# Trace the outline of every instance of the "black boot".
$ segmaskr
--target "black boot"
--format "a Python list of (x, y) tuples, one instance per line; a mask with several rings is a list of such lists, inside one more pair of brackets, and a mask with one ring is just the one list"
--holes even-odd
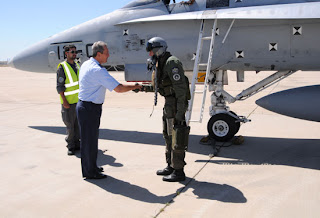
[(163, 177), (163, 181), (171, 182), (184, 181), (185, 179), (185, 174), (183, 169), (178, 169), (180, 170), (175, 170), (169, 175)]
[(169, 175), (175, 170), (171, 167), (170, 166), (169, 164), (167, 167), (161, 170), (159, 170), (155, 173), (158, 175)]

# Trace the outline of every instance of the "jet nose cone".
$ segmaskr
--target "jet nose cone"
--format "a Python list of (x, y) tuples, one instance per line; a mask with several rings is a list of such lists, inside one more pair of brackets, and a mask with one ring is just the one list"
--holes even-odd
[(18, 54), (12, 59), (10, 60), (9, 65), (14, 68), (26, 71), (37, 72), (52, 72), (50, 67), (49, 69), (48, 50), (48, 43), (45, 41), (43, 41), (30, 47)]

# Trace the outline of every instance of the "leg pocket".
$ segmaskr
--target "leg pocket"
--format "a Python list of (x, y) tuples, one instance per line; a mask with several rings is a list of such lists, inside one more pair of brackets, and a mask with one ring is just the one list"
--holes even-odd
[(63, 121), (67, 127), (70, 126), (71, 121), (70, 120), (70, 116), (69, 112), (70, 114), (70, 109), (67, 109), (62, 106), (61, 112)]
[(164, 114), (167, 119), (173, 118), (175, 117), (176, 109), (176, 99), (173, 97), (167, 97), (166, 99), (165, 97), (164, 113)]

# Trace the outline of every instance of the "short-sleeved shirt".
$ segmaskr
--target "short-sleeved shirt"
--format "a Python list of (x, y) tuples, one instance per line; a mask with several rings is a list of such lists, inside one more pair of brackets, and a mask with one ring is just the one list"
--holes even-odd
[(120, 83), (111, 76), (107, 70), (100, 65), (98, 61), (93, 58), (88, 59), (90, 60), (85, 61), (82, 65), (80, 69), (79, 78), (79, 87), (80, 85), (79, 94), (79, 99), (82, 101), (86, 101), (91, 102), (97, 104), (103, 104), (104, 102), (106, 90), (107, 89), (110, 91), (114, 90)]

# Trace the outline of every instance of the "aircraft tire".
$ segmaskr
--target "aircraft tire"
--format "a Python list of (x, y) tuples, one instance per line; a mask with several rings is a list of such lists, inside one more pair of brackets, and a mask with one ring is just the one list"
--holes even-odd
[[(239, 131), (240, 127), (240, 122), (235, 122), (236, 126), (236, 129), (235, 134)], [(232, 111), (229, 112), (233, 114), (236, 116), (237, 116), (236, 113), (235, 113)]]
[(211, 117), (208, 123), (207, 128), (209, 135), (216, 140), (222, 142), (228, 141), (233, 138), (233, 137), (239, 129), (238, 127), (241, 124), (236, 123), (234, 118), (226, 114), (220, 113), (222, 114), (217, 114)]

